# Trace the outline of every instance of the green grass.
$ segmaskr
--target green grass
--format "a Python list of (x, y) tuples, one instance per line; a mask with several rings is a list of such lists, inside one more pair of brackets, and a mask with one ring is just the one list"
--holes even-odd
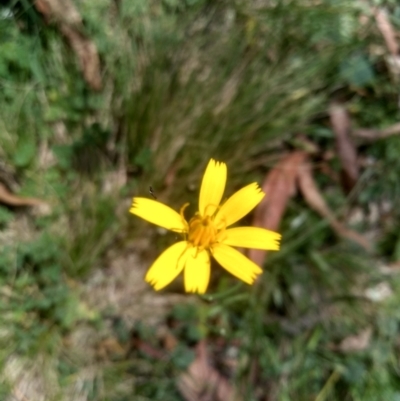
[[(252, 1), (159, 0), (112, 3), (104, 0), (76, 4), (84, 20), (86, 32), (96, 45), (101, 59), (103, 90), (94, 93), (85, 83), (73, 53), (55, 26), (46, 24), (28, 1), (0, 5), (0, 178), (21, 195), (41, 198), (49, 204), (48, 211), (0, 207), (0, 362), (3, 372), (0, 382), (0, 395), (28, 396), (50, 400), (180, 400), (175, 380), (194, 358), (194, 343), (207, 338), (216, 366), (237, 385), (245, 400), (278, 400), (353, 401), (400, 400), (398, 352), (399, 302), (399, 279), (396, 270), (380, 266), (400, 259), (399, 215), (398, 211), (400, 138), (393, 137), (359, 147), (359, 157), (376, 163), (366, 163), (356, 189), (346, 198), (339, 185), (318, 170), (323, 152), (334, 148), (334, 135), (328, 123), (328, 106), (332, 100), (345, 101), (356, 127), (383, 128), (399, 120), (397, 84), (384, 65), (385, 46), (373, 20), (361, 25), (362, 3), (326, 0), (315, 3), (296, 0), (270, 2), (262, 8)], [(181, 290), (179, 282), (163, 293), (155, 294), (142, 283), (144, 271), (174, 236), (165, 236), (127, 213), (132, 195), (146, 196), (151, 185), (159, 198), (177, 209), (188, 200), (195, 207), (199, 182), (206, 163), (212, 157), (228, 163), (228, 193), (253, 180), (261, 181), (283, 153), (298, 148), (297, 134), (304, 133), (322, 150), (313, 160), (316, 178), (330, 207), (343, 219), (347, 210), (359, 208), (365, 215), (356, 228), (373, 239), (375, 249), (372, 256), (340, 237), (297, 196), (290, 203), (280, 230), (283, 235), (282, 251), (269, 255), (262, 278), (254, 287), (237, 284), (219, 270), (207, 296), (195, 299), (177, 295)], [(167, 325), (179, 344), (161, 359), (132, 347), (132, 336), (163, 353), (156, 329)], [(346, 352), (339, 347), (343, 340), (370, 328), (371, 341), (363, 351)], [(393, 26), (400, 27), (399, 9), (395, 2), (387, 2)], [(391, 207), (376, 220), (368, 218), (371, 209), (386, 203)], [(384, 285), (392, 294), (379, 302), (371, 298)], [(337, 173), (341, 165), (335, 157), (328, 165)], [(229, 351), (234, 353), (233, 366), (227, 364)]]

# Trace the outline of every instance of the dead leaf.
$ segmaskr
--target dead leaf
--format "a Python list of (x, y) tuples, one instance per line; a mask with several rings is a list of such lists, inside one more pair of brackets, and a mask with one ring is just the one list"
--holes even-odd
[(100, 62), (96, 46), (93, 41), (88, 38), (84, 32), (84, 28), (81, 17), (78, 12), (75, 6), (71, 0), (36, 0), (34, 4), (36, 8), (44, 17), (47, 21), (56, 24), (69, 43), (78, 58), (82, 72), (87, 83), (93, 90), (100, 90), (102, 86), (100, 70)]
[(165, 355), (165, 353), (159, 349), (154, 347), (153, 345), (140, 338), (139, 336), (133, 335), (130, 342), (130, 352), (134, 351), (138, 351), (146, 355), (147, 357), (158, 360), (162, 359)]
[(0, 202), (9, 206), (36, 206), (43, 205), (46, 203), (40, 199), (34, 198), (22, 197), (12, 194), (6, 186), (2, 183), (0, 183)]
[(126, 350), (117, 339), (112, 337), (109, 337), (104, 339), (97, 344), (96, 354), (99, 359), (106, 360), (112, 358), (123, 358), (126, 354)]
[(337, 152), (342, 166), (341, 176), (342, 186), (347, 194), (352, 190), (358, 179), (359, 173), (356, 148), (350, 138), (351, 126), (350, 118), (346, 110), (343, 106), (336, 104), (330, 106), (329, 112), (331, 124), (335, 135)]
[(396, 39), (396, 33), (390, 21), (388, 16), (387, 11), (382, 8), (376, 8), (374, 13), (377, 24), (377, 26), (381, 33), (385, 41), (387, 47), (392, 56), (399, 56), (399, 46)]
[(210, 365), (205, 341), (203, 340), (197, 345), (196, 352), (196, 358), (189, 367), (187, 372), (181, 374), (178, 379), (177, 386), (182, 395), (186, 401), (239, 401), (240, 399), (229, 382), (223, 377), (220, 374), (215, 368)]
[(170, 332), (168, 332), (163, 339), (164, 340), (163, 343), (165, 349), (169, 351), (171, 351), (175, 349), (178, 346), (179, 342), (177, 338)]
[(178, 346), (179, 342), (175, 335), (165, 326), (161, 326), (158, 330), (157, 335), (157, 337), (162, 344), (164, 349), (168, 351), (172, 351)]
[[(265, 228), (274, 231), (278, 229), (289, 199), (296, 193), (296, 178), (299, 170), (307, 158), (307, 153), (302, 151), (296, 151), (284, 157), (268, 174), (262, 185), (262, 190), (266, 195), (255, 211), (253, 226)], [(265, 258), (266, 252), (261, 250), (250, 249), (248, 254), (250, 259), (261, 266)]]
[(349, 336), (344, 339), (340, 343), (337, 348), (338, 350), (344, 353), (349, 353), (363, 351), (369, 347), (372, 335), (372, 329), (369, 327), (355, 335)]
[(397, 40), (398, 35), (390, 21), (390, 19), (386, 10), (382, 8), (375, 8), (374, 13), (377, 24), (377, 26), (381, 33), (383, 37), (390, 54), (386, 56), (386, 62), (388, 66), (390, 71), (394, 77), (398, 79), (400, 75), (400, 47)]
[(327, 205), (318, 188), (314, 180), (310, 163), (306, 163), (303, 168), (298, 170), (299, 187), (306, 201), (310, 207), (323, 217), (327, 219), (332, 227), (338, 235), (349, 239), (357, 243), (369, 252), (371, 249), (371, 245), (365, 237), (347, 228), (341, 223), (336, 218)]

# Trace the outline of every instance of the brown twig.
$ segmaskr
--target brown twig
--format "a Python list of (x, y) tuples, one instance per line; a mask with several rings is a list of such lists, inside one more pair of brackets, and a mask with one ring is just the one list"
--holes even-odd
[(396, 123), (382, 130), (376, 129), (361, 128), (352, 131), (351, 135), (356, 138), (362, 138), (368, 142), (377, 140), (387, 138), (391, 136), (398, 135), (400, 134), (400, 123)]

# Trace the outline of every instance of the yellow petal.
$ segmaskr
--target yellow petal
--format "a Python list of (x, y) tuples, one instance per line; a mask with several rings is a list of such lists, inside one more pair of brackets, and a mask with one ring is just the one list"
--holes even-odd
[(218, 227), (221, 223), (226, 227), (236, 222), (247, 214), (262, 200), (265, 195), (257, 183), (252, 183), (241, 189), (235, 193), (222, 205), (215, 218), (215, 223)]
[(256, 249), (271, 250), (279, 250), (280, 246), (279, 242), (281, 238), (281, 234), (268, 230), (262, 228), (254, 227), (238, 227), (226, 230), (224, 233), (225, 236), (222, 242), (227, 245), (239, 247), (252, 248)]
[(241, 280), (248, 284), (252, 284), (257, 276), (262, 273), (262, 269), (257, 265), (242, 254), (238, 251), (225, 244), (216, 244), (212, 249), (212, 255), (222, 267)]
[(151, 199), (135, 197), (129, 212), (161, 227), (177, 232), (187, 232), (186, 223), (182, 218), (181, 215), (171, 208), (157, 201)]
[(182, 270), (186, 262), (188, 254), (188, 243), (185, 241), (181, 241), (166, 249), (156, 260), (150, 268), (145, 277), (145, 281), (151, 284), (157, 291), (163, 288), (171, 282)]
[(220, 203), (224, 192), (227, 174), (227, 168), (225, 163), (215, 161), (214, 159), (210, 159), (202, 180), (199, 199), (199, 211), (202, 216), (208, 215), (209, 216), (213, 215)]
[(208, 252), (204, 250), (199, 252), (197, 248), (193, 247), (188, 252), (188, 256), (186, 260), (186, 265), (184, 271), (184, 276), (185, 288), (186, 292), (190, 292), (203, 294), (206, 290), (209, 282), (210, 276), (210, 260)]

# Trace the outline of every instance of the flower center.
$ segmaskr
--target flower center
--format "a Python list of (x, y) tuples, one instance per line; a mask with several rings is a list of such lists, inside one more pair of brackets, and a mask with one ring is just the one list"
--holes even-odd
[[(207, 215), (202, 217), (198, 212), (189, 220), (188, 227), (187, 236), (187, 241), (191, 243), (192, 245), (201, 249), (206, 249), (211, 247), (214, 243), (218, 242), (223, 238), (223, 234), (225, 230), (225, 226), (221, 225), (221, 224), (217, 226), (214, 222), (214, 215), (212, 216)], [(183, 218), (183, 212), (187, 205), (184, 205), (181, 210), (181, 214)]]
[(218, 232), (216, 228), (213, 223), (212, 218), (208, 216), (203, 217), (198, 214), (196, 214), (189, 222), (188, 241), (190, 242), (195, 246), (201, 248), (209, 248), (216, 240)]

